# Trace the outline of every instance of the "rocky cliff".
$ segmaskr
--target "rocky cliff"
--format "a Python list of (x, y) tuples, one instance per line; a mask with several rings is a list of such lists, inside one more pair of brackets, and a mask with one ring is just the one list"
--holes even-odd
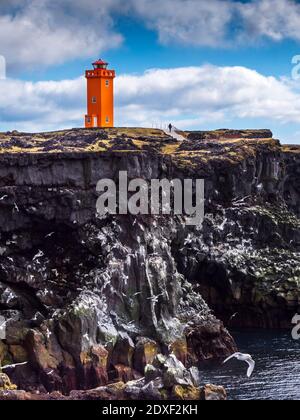
[[(66, 393), (76, 389), (88, 389), (114, 381), (127, 381), (141, 377), (147, 364), (151, 364), (156, 355), (174, 353), (187, 367), (197, 365), (200, 361), (223, 357), (235, 350), (235, 344), (221, 321), (230, 326), (288, 327), (299, 306), (299, 250), (300, 150), (296, 147), (282, 147), (268, 131), (242, 132), (185, 133), (186, 141), (178, 143), (158, 130), (77, 130), (40, 134), (5, 133), (0, 136), (0, 313), (7, 321), (7, 338), (0, 343), (0, 359), (2, 363), (30, 361), (27, 365), (6, 372), (19, 387), (26, 390), (59, 391)], [(187, 226), (183, 217), (151, 216), (109, 216), (100, 219), (96, 213), (96, 183), (103, 178), (117, 179), (121, 170), (127, 170), (130, 178), (204, 178), (206, 182), (206, 216), (202, 227)]]

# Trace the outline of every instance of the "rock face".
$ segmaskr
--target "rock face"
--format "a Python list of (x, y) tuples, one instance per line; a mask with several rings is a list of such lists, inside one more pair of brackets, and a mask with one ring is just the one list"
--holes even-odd
[(9, 378), (6, 374), (0, 373), (0, 392), (12, 391), (16, 390), (17, 387), (13, 384), (11, 382)]
[[(46, 142), (50, 153), (5, 153), (0, 156), (0, 198), (1, 261), (0, 265), (1, 313), (8, 321), (6, 339), (1, 345), (2, 361), (7, 362), (30, 361), (28, 365), (8, 372), (19, 388), (27, 390), (39, 388), (42, 392), (57, 390), (67, 393), (75, 389), (90, 389), (112, 381), (130, 381), (143, 376), (145, 367), (160, 352), (168, 353), (170, 348), (185, 365), (204, 359), (224, 356), (235, 349), (232, 339), (221, 323), (215, 318), (202, 298), (178, 271), (174, 257), (173, 244), (179, 236), (185, 235), (183, 221), (172, 218), (112, 216), (102, 219), (96, 218), (96, 183), (103, 178), (116, 178), (120, 170), (127, 170), (130, 178), (163, 178), (170, 172), (170, 159), (153, 149), (147, 152), (137, 152), (127, 153), (115, 151), (118, 145), (128, 151), (126, 139), (112, 141), (111, 150), (99, 153), (82, 150), (53, 152), (47, 135), (42, 144)], [(86, 142), (81, 131), (62, 136), (67, 142), (78, 140), (78, 147)], [(9, 149), (16, 141), (15, 135), (2, 143)], [(18, 145), (31, 144), (31, 140), (18, 136)], [(92, 131), (89, 136), (102, 139), (105, 135)]]
[(174, 354), (167, 356), (160, 354), (154, 358), (152, 365), (147, 365), (145, 371), (146, 376), (138, 380), (130, 381), (126, 383), (122, 382), (117, 382), (113, 384), (86, 391), (72, 391), (68, 397), (56, 392), (50, 394), (30, 393), (23, 391), (16, 391), (13, 386), (0, 387), (0, 400), (144, 400), (158, 401), (169, 400), (185, 400), (189, 401), (206, 400), (227, 400), (227, 395), (224, 388), (211, 385), (200, 387), (200, 375), (199, 370), (195, 367), (188, 369), (178, 360)]
[[(239, 146), (227, 155), (233, 165), (215, 172), (213, 198), (208, 198), (206, 218), (200, 235), (191, 235), (189, 243), (184, 246), (184, 252), (179, 252), (176, 259), (179, 270), (195, 287), (221, 320), (234, 327), (290, 328), (292, 317), (300, 310), (300, 271), (299, 267), (300, 257), (299, 251), (300, 243), (299, 201), (300, 193), (299, 183), (300, 177), (300, 147), (281, 147), (273, 142), (257, 142), (256, 148), (252, 150), (251, 141)], [(208, 210), (212, 203), (214, 210)]]
[[(126, 384), (122, 382), (90, 390), (82, 391), (72, 391), (67, 397), (58, 392), (53, 392), (49, 394), (31, 393), (23, 391), (0, 391), (0, 400), (7, 401), (53, 401), (57, 400), (94, 401), (127, 401), (129, 400), (134, 401), (138, 400), (136, 393), (130, 394), (129, 389), (134, 384), (130, 383)], [(195, 390), (191, 393), (186, 392), (183, 396), (181, 392), (177, 393), (182, 389), (178, 388), (175, 390), (177, 394), (169, 396), (165, 393), (165, 397), (174, 401), (185, 401), (186, 397), (188, 401), (223, 401), (227, 399), (227, 395), (225, 390), (223, 387), (210, 385)], [(164, 401), (164, 398), (158, 398), (156, 395), (158, 401)]]
[[(30, 363), (7, 372), (20, 389), (46, 392), (59, 391), (67, 394), (73, 390), (92, 389), (111, 382), (129, 382), (143, 377), (145, 367), (152, 364), (157, 355), (173, 353), (187, 369), (202, 361), (225, 357), (236, 349), (232, 338), (210, 309), (214, 309), (219, 319), (240, 326), (286, 327), (299, 307), (299, 152), (290, 148), (282, 148), (278, 142), (269, 138), (270, 133), (252, 138), (238, 134), (206, 140), (203, 136), (178, 144), (158, 131), (134, 134), (134, 131), (73, 130), (68, 132), (40, 135), (5, 134), (0, 139), (0, 295), (0, 313), (7, 321), (6, 340), (0, 342), (0, 360), (4, 363)], [(126, 170), (130, 179), (201, 178), (206, 179), (206, 216), (202, 227), (187, 226), (183, 217), (155, 216), (108, 216), (100, 219), (96, 214), (96, 183), (103, 178), (117, 179), (121, 170)]]
[(228, 140), (233, 139), (233, 140), (237, 139), (241, 140), (248, 139), (266, 139), (274, 137), (270, 130), (234, 130), (222, 129), (214, 131), (199, 131), (187, 132), (187, 139), (195, 141), (202, 140), (213, 140), (211, 141), (220, 140)]

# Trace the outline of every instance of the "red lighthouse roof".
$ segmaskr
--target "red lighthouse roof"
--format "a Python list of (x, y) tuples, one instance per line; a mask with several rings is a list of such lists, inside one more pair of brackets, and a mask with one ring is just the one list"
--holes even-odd
[(102, 65), (102, 66), (104, 65), (108, 65), (109, 63), (104, 61), (101, 59), (97, 60), (97, 61), (93, 63), (92, 62), (93, 66), (97, 66)]

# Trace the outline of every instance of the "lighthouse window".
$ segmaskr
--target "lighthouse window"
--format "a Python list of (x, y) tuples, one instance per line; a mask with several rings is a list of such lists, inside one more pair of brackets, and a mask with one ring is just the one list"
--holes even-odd
[(93, 104), (97, 103), (97, 98), (96, 97), (92, 97), (92, 102)]
[(109, 87), (109, 80), (106, 80), (106, 87)]
[(109, 123), (110, 122), (109, 117), (106, 117), (106, 123)]

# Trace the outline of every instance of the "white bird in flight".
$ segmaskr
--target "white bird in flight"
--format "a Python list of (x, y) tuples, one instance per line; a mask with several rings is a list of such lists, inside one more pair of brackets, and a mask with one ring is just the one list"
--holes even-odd
[(44, 252), (40, 250), (39, 251), (35, 256), (34, 256), (32, 261), (35, 261), (44, 256)]
[(28, 364), (28, 362), (25, 362), (16, 364), (8, 365), (1, 367), (0, 365), (0, 370), (2, 370), (10, 368), (14, 368), (19, 366), (23, 366)]
[(230, 317), (229, 321), (231, 321), (236, 318), (239, 313), (238, 312), (234, 314)]
[(247, 373), (247, 377), (250, 378), (255, 368), (255, 362), (252, 357), (251, 355), (240, 353), (238, 352), (227, 358), (223, 363), (224, 364), (228, 362), (230, 360), (234, 358), (235, 358), (240, 361), (246, 362), (247, 363), (249, 367)]
[(158, 295), (154, 295), (146, 299), (149, 300), (150, 300), (154, 303), (158, 303), (159, 301), (159, 297), (164, 296), (164, 293), (162, 293)]
[(48, 234), (44, 237), (46, 238), (49, 238), (53, 236), (55, 233), (56, 232), (52, 232)]

